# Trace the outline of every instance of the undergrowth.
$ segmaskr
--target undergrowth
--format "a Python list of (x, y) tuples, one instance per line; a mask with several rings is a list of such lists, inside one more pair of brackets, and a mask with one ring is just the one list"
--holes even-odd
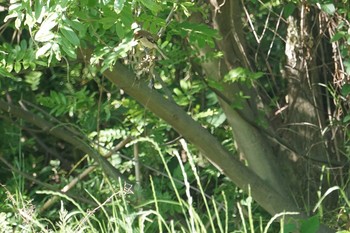
[[(299, 213), (293, 212), (285, 212), (271, 217), (261, 211), (258, 206), (249, 195), (240, 194), (240, 198), (234, 201), (227, 199), (232, 197), (232, 193), (221, 192), (212, 196), (206, 194), (202, 184), (198, 169), (185, 141), (181, 138), (180, 142), (188, 157), (188, 163), (184, 163), (176, 149), (172, 152), (177, 159), (183, 178), (181, 186), (173, 176), (163, 152), (159, 145), (149, 138), (144, 138), (133, 141), (129, 144), (142, 143), (148, 143), (156, 150), (162, 161), (167, 175), (166, 181), (172, 187), (173, 195), (162, 193), (164, 189), (156, 184), (154, 180), (160, 178), (149, 176), (150, 187), (140, 187), (126, 188), (124, 181), (120, 180), (118, 185), (107, 181), (93, 192), (87, 188), (83, 188), (96, 204), (94, 209), (62, 192), (49, 190), (37, 190), (35, 195), (45, 196), (44, 200), (55, 197), (59, 202), (51, 207), (51, 211), (40, 212), (43, 202), (35, 203), (24, 190), (11, 187), (14, 191), (3, 185), (1, 187), (1, 195), (4, 200), (0, 206), (0, 232), (202, 232), (216, 232), (220, 233), (233, 232), (253, 233), (282, 232), (297, 232), (296, 224), (287, 222)], [(350, 204), (343, 189), (339, 187), (332, 187), (322, 196), (313, 211), (321, 210), (322, 202), (329, 193), (339, 190), (344, 206), (340, 211), (337, 218), (343, 218), (350, 209)], [(320, 214), (305, 220), (297, 222), (300, 233), (309, 233), (316, 232), (320, 224)], [(14, 179), (24, 183), (23, 177), (15, 174)], [(198, 191), (194, 196), (193, 188), (194, 184)], [(109, 195), (101, 195), (101, 187), (103, 187), (103, 192)], [(151, 193), (150, 197), (145, 196), (147, 192)], [(338, 232), (346, 233), (350, 231), (343, 230)], [(190, 171), (184, 167), (189, 165)], [(89, 185), (84, 180), (82, 184)], [(192, 176), (195, 180), (188, 180)], [(236, 188), (236, 192), (243, 192)]]

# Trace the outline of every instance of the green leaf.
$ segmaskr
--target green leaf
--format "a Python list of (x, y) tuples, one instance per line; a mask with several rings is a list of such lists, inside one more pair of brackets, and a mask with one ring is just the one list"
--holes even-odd
[(48, 50), (52, 47), (52, 44), (50, 43), (45, 43), (47, 44), (43, 44), (45, 45), (41, 47), (37, 50), (35, 57), (36, 55), (36, 58), (40, 58), (38, 57), (45, 55)]
[(54, 32), (53, 34), (50, 30), (56, 26), (57, 25), (57, 21), (58, 15), (56, 12), (52, 12), (54, 13), (50, 13), (49, 15), (44, 21), (41, 25), (40, 28), (36, 34), (34, 38), (36, 41), (41, 42), (46, 42), (54, 38)]
[(26, 50), (28, 46), (27, 45), (27, 41), (25, 40), (21, 40), (20, 44), (21, 50)]
[(43, 5), (43, 1), (39, 0), (35, 0), (35, 13), (34, 15), (37, 22), (41, 22), (42, 19), (46, 12), (46, 6)]
[(8, 63), (6, 66), (7, 73), (8, 72), (12, 72), (13, 68), (13, 63)]
[(346, 123), (350, 121), (350, 115), (346, 115), (343, 119), (343, 123)]
[(150, 10), (155, 14), (157, 13), (162, 9), (160, 3), (159, 5), (156, 1), (152, 0), (140, 0), (140, 1), (144, 6)]
[(72, 46), (70, 42), (64, 37), (63, 37), (59, 40), (59, 44), (60, 44), (63, 51), (70, 57), (74, 59), (78, 58), (77, 57), (75, 50)]
[(262, 72), (252, 72), (247, 69), (240, 67), (239, 67), (229, 71), (224, 77), (224, 82), (232, 83), (238, 81), (243, 82), (247, 82), (248, 85), (250, 85), (252, 81), (254, 81), (258, 79), (264, 75), (264, 73)]
[(206, 97), (208, 105), (209, 106), (215, 105), (218, 101), (218, 99), (215, 93), (211, 92), (207, 94)]
[(118, 14), (121, 12), (124, 6), (125, 2), (125, 0), (115, 0), (114, 3), (114, 11)]
[(35, 18), (30, 14), (26, 14), (25, 19), (24, 25), (28, 25), (28, 26), (31, 30), (34, 26), (36, 22), (35, 23)]
[(115, 23), (116, 32), (118, 37), (121, 39), (125, 37), (125, 30), (121, 23), (117, 22), (118, 23)]
[(200, 112), (196, 115), (196, 119), (205, 118), (210, 117), (208, 116), (212, 116), (214, 115), (214, 111), (212, 109), (208, 109), (204, 112)]
[(294, 11), (296, 7), (294, 3), (290, 2), (285, 5), (283, 14), (285, 18), (286, 18), (293, 14)]
[(20, 30), (20, 26), (21, 28), (23, 14), (19, 14), (15, 21), (15, 27), (19, 30)]
[(341, 93), (343, 96), (348, 96), (346, 95), (350, 94), (350, 84), (345, 84), (342, 86)]
[(47, 42), (53, 39), (55, 35), (51, 31), (39, 30), (36, 34), (34, 38), (37, 42)]
[(217, 90), (222, 91), (224, 89), (222, 84), (220, 82), (210, 79), (208, 79), (207, 82), (209, 87), (211, 87)]
[(217, 114), (211, 117), (208, 117), (208, 122), (214, 126), (216, 128), (218, 127), (225, 122), (226, 118), (226, 115), (222, 112), (219, 114)]
[(345, 70), (348, 75), (350, 74), (350, 60), (346, 60), (343, 62), (346, 69)]
[(86, 34), (86, 30), (87, 32), (88, 25), (86, 24), (81, 23), (80, 21), (76, 19), (74, 20), (64, 19), (64, 24), (69, 26), (70, 27), (74, 30), (79, 32), (79, 34), (80, 38), (85, 36)]
[(22, 67), (20, 62), (18, 61), (16, 61), (14, 68), (15, 72), (18, 73), (21, 71), (21, 67)]
[(183, 96), (183, 95), (182, 91), (178, 88), (174, 88), (173, 92), (178, 96)]
[(180, 87), (181, 87), (183, 91), (187, 91), (189, 88), (189, 83), (186, 81), (182, 79), (180, 81)]
[(61, 51), (58, 44), (56, 43), (55, 42), (52, 46), (52, 52), (54, 53), (57, 60), (60, 61), (62, 57)]
[(9, 9), (9, 12), (17, 10), (21, 10), (19, 9), (23, 6), (22, 5), (21, 3), (14, 3), (10, 5), (8, 11)]
[(30, 65), (30, 61), (28, 59), (24, 59), (26, 60), (23, 60), (23, 69), (27, 69)]
[(66, 26), (62, 26), (60, 29), (60, 30), (65, 38), (73, 45), (75, 46), (79, 46), (80, 45), (80, 41), (77, 35), (76, 34), (70, 27)]
[(224, 77), (224, 82), (228, 82), (231, 83), (239, 80), (240, 79), (245, 78), (247, 74), (247, 70), (241, 67), (239, 67), (234, 69), (233, 69), (228, 72)]
[(255, 72), (250, 74), (251, 79), (256, 80), (262, 77), (264, 74), (263, 72)]
[(332, 15), (334, 14), (336, 10), (335, 7), (333, 3), (328, 3), (326, 4), (321, 4), (321, 9), (328, 14)]
[(14, 76), (4, 68), (0, 66), (0, 77), (3, 76), (3, 77), (7, 77), (14, 78)]
[(49, 31), (57, 25), (58, 14), (55, 12), (51, 12), (41, 25), (40, 28), (40, 29)]
[[(115, 18), (117, 17), (105, 17), (101, 19), (100, 22), (102, 25), (103, 29), (109, 29), (115, 24), (116, 24), (117, 19)], [(118, 34), (118, 31), (117, 32)]]
[(345, 37), (346, 33), (347, 32), (341, 31), (336, 32), (333, 36), (332, 35), (331, 42), (333, 42), (337, 41)]
[(30, 74), (25, 75), (25, 81), (30, 84), (31, 84), (31, 89), (34, 91), (38, 89), (38, 86), (40, 82), (40, 79), (43, 73), (39, 71), (33, 71), (29, 73)]
[(6, 15), (6, 16), (3, 21), (4, 21), (5, 24), (9, 19), (14, 18), (16, 18), (18, 14), (17, 12), (13, 12), (13, 13)]
[(295, 224), (289, 223), (286, 224), (285, 223), (283, 227), (284, 231), (285, 232), (296, 232), (296, 228), (297, 228)]
[(320, 224), (319, 220), (319, 216), (317, 215), (311, 217), (306, 220), (302, 221), (301, 227), (300, 229), (300, 233), (316, 233), (318, 231)]

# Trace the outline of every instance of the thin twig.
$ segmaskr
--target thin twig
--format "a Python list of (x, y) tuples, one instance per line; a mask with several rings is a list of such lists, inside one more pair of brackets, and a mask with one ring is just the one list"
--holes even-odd
[[(61, 190), (62, 193), (65, 193), (71, 189), (81, 180), (86, 177), (86, 176), (97, 168), (97, 164), (96, 163), (86, 169), (76, 177), (68, 184), (64, 186)], [(130, 136), (119, 143), (107, 154), (103, 157), (107, 158), (111, 157), (113, 154), (122, 148), (128, 143), (132, 140), (131, 139)], [(47, 201), (45, 203), (40, 210), (40, 212), (43, 212), (44, 211), (57, 201), (59, 197), (58, 196), (54, 196)]]

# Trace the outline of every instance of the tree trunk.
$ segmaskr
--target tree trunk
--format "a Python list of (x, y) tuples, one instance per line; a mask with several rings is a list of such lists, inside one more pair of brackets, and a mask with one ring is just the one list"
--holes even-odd
[(202, 151), (211, 162), (214, 165), (223, 173), (229, 177), (236, 185), (246, 191), (250, 188), (253, 198), (268, 211), (272, 215), (285, 211), (297, 211), (295, 203), (285, 196), (278, 193), (266, 182), (236, 159), (222, 146), (220, 142), (198, 123), (191, 118), (187, 113), (174, 103), (166, 99), (160, 94), (154, 90), (150, 89), (146, 84), (136, 78), (127, 68), (120, 64), (116, 64), (112, 71), (107, 70), (103, 73), (110, 81), (122, 89), (156, 115), (164, 120), (168, 123), (185, 138), (195, 145), (198, 149)]
[[(306, 5), (302, 4), (295, 17), (290, 16), (287, 21), (288, 25), (285, 51), (286, 57), (286, 63), (284, 71), (284, 79), (288, 82), (287, 107), (285, 116), (282, 120), (283, 124), (280, 128), (281, 137), (290, 142), (291, 146), (297, 149), (297, 154), (290, 151), (284, 152), (288, 154), (289, 162), (284, 157), (283, 164), (288, 165), (288, 176), (295, 177), (289, 181), (291, 186), (295, 191), (295, 196), (300, 205), (304, 205), (312, 208), (320, 198), (318, 191), (324, 192), (336, 182), (328, 183), (320, 178), (324, 172), (322, 166), (330, 164), (330, 161), (336, 159), (335, 154), (330, 152), (327, 145), (326, 136), (330, 134), (326, 121), (326, 113), (323, 102), (327, 99), (321, 90), (320, 82), (328, 84), (329, 77), (322, 78), (324, 74), (320, 72), (317, 63), (318, 52), (319, 42), (315, 42), (315, 38), (322, 33), (319, 32), (320, 26), (312, 28), (315, 22), (319, 24), (317, 17), (320, 12), (316, 9), (308, 10)], [(337, 200), (337, 194), (336, 192), (326, 198), (334, 204)], [(331, 169), (329, 180), (333, 180), (338, 173), (336, 169)]]
[[(237, 82), (233, 84), (222, 83), (224, 90), (222, 93), (231, 103), (239, 102), (241, 110), (235, 109), (218, 96), (221, 105), (233, 132), (233, 137), (237, 144), (238, 148), (248, 162), (249, 168), (264, 180), (268, 182), (273, 188), (286, 197), (290, 198), (289, 193), (284, 185), (285, 184), (279, 168), (276, 163), (276, 159), (270, 143), (266, 138), (267, 135), (260, 131), (258, 126), (259, 122), (257, 120), (260, 116), (259, 111), (257, 106), (260, 101), (254, 89)], [(213, 14), (214, 27), (221, 33), (222, 40), (217, 41), (218, 47), (225, 54), (222, 60), (211, 60), (202, 64), (203, 68), (206, 72), (208, 78), (214, 79), (216, 81), (221, 81), (228, 71), (239, 67), (243, 67), (252, 70), (246, 51), (241, 16), (242, 9), (238, 1), (226, 1), (224, 5), (220, 8), (220, 14)], [(241, 92), (250, 97), (248, 100), (239, 100), (236, 93)], [(215, 52), (208, 49), (202, 49), (202, 57), (206, 54)]]

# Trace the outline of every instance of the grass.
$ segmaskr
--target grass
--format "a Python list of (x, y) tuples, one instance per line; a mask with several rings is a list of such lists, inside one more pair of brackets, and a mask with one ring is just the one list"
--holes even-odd
[[(101, 196), (97, 193), (92, 193), (86, 189), (90, 196), (98, 205), (91, 210), (87, 209), (71, 197), (62, 193), (48, 190), (35, 192), (50, 198), (55, 197), (60, 199), (59, 211), (46, 217), (41, 216), (32, 202), (26, 198), (22, 188), (12, 193), (4, 186), (0, 187), (6, 194), (6, 208), (2, 207), (0, 211), (0, 232), (131, 232), (180, 232), (221, 233), (236, 232), (249, 233), (288, 232), (294, 228), (284, 222), (284, 216), (299, 214), (292, 212), (281, 213), (270, 218), (263, 216), (256, 218), (256, 205), (250, 196), (236, 203), (236, 206), (230, 206), (225, 191), (215, 198), (210, 198), (205, 194), (198, 171), (193, 158), (184, 140), (180, 141), (182, 147), (185, 151), (199, 191), (200, 199), (203, 203), (204, 209), (199, 209), (191, 193), (191, 186), (187, 172), (178, 151), (172, 151), (177, 160), (183, 176), (184, 192), (178, 186), (168, 166), (165, 158), (158, 144), (148, 138), (141, 138), (130, 143), (149, 143), (155, 148), (163, 163), (176, 199), (170, 200), (163, 197), (161, 187), (156, 186), (153, 177), (149, 177), (151, 188), (152, 198), (143, 201), (138, 206), (132, 206), (130, 200), (135, 195), (130, 190), (126, 190), (120, 181), (117, 191), (114, 184), (109, 184), (109, 196), (101, 201)], [(303, 223), (308, 231), (301, 231), (301, 233), (313, 233), (319, 223), (318, 219), (312, 219)], [(349, 202), (343, 190), (338, 187), (333, 187), (321, 197), (315, 209), (319, 208), (324, 198), (331, 192), (339, 189), (349, 208)], [(176, 210), (173, 215), (168, 213), (169, 210)], [(219, 202), (215, 199), (219, 197), (223, 201)], [(164, 205), (167, 208), (164, 215)], [(236, 213), (231, 209), (237, 209)], [(280, 219), (279, 223), (275, 222)]]

